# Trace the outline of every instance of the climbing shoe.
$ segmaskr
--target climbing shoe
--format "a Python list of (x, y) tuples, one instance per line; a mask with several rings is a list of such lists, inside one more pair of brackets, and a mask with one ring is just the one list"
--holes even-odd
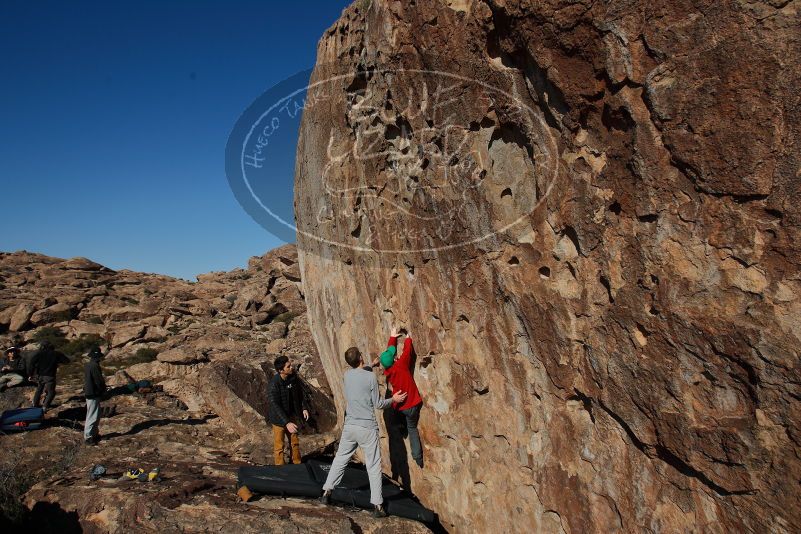
[(330, 505), (331, 501), (331, 492), (329, 491), (324, 491), (320, 498), (319, 497), (319, 502), (325, 505)]
[(415, 458), (415, 461), (418, 466), (418, 467), (422, 469), (424, 466), (423, 458), (422, 457), (420, 458)]
[(384, 508), (383, 505), (376, 505), (372, 513), (373, 517), (378, 518), (380, 518), (387, 517), (387, 513)]
[(145, 472), (141, 469), (136, 468), (132, 468), (127, 470), (123, 473), (122, 478), (128, 480), (138, 480), (141, 475)]
[(160, 474), (160, 468), (156, 467), (149, 472), (147, 476), (147, 481), (150, 482), (159, 482), (161, 481)]

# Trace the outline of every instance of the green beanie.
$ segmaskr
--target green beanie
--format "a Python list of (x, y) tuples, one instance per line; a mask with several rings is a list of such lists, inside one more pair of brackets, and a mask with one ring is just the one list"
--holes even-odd
[(381, 353), (380, 357), (380, 362), (383, 367), (387, 369), (393, 365), (396, 352), (396, 346), (389, 346), (385, 351)]

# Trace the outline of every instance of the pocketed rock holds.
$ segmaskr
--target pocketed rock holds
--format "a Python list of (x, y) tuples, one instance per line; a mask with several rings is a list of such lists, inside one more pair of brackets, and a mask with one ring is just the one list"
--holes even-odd
[[(341, 376), (343, 351), (353, 344), (377, 355), (392, 323), (412, 326), (418, 353), (417, 381), (426, 403), (420, 422), (426, 469), (410, 471), (415, 492), (454, 531), (594, 532), (625, 531), (791, 532), (801, 530), (801, 367), (798, 360), (801, 337), (801, 203), (797, 202), (801, 163), (801, 111), (796, 88), (801, 86), (801, 13), (796, 2), (553, 2), (507, 1), (410, 2), (375, 0), (354, 3), (322, 37), (299, 137), (295, 197), (299, 255), (310, 322), (328, 377)], [(340, 415), (344, 406), (340, 381), (331, 381)]]

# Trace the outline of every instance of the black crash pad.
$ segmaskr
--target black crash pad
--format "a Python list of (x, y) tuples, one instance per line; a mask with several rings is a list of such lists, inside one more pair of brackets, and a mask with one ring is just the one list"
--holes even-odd
[(40, 428), (44, 417), (44, 413), (42, 407), (31, 407), (29, 408), (24, 408), (4, 411), (0, 417), (0, 430), (7, 432), (12, 431), (17, 431), (34, 430)]
[[(273, 495), (317, 498), (322, 494), (322, 488), (330, 468), (330, 462), (312, 459), (303, 464), (295, 465), (253, 467), (249, 466), (240, 467), (238, 474), (238, 485), (248, 487), (252, 492)], [(385, 509), (389, 515), (411, 519), (432, 524), (435, 518), (433, 511), (427, 509), (413, 499), (411, 495), (404, 491), (382, 475), (382, 490)], [(344, 504), (371, 510), (369, 480), (366, 469), (352, 466), (348, 466), (339, 485), (332, 492), (332, 502)]]

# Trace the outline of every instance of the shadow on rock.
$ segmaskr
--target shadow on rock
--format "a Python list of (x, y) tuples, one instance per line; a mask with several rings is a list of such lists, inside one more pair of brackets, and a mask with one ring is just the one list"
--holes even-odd
[(77, 512), (68, 512), (62, 509), (57, 503), (41, 502), (37, 502), (29, 513), (23, 529), (25, 532), (34, 533), (43, 533), (58, 532), (64, 534), (82, 533), (83, 531), (79, 521)]
[[(382, 411), (382, 415), (387, 431), (392, 480), (399, 481), (401, 485), (411, 493), (413, 492), (412, 487), (407, 454), (406, 444), (404, 439), (408, 434), (405, 417), (399, 412), (391, 407)], [(391, 393), (388, 389), (386, 397), (391, 397)]]
[(188, 425), (192, 426), (204, 424), (210, 420), (218, 417), (215, 415), (207, 415), (201, 418), (177, 419), (160, 419), (141, 422), (136, 424), (129, 430), (123, 433), (116, 432), (107, 434), (103, 436), (104, 440), (120, 437), (134, 435), (144, 430), (155, 427), (175, 424), (176, 425)]

